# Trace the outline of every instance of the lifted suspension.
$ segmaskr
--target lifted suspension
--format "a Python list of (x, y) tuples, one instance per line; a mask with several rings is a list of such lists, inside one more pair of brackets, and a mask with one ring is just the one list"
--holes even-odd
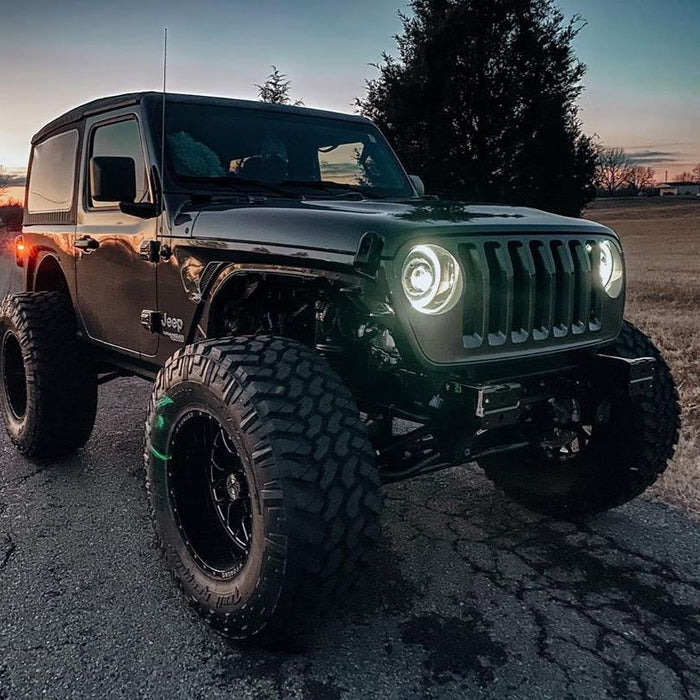
[(518, 440), (484, 448), (476, 451), (464, 448), (459, 452), (452, 450), (452, 454), (446, 453), (437, 440), (432, 429), (428, 426), (421, 427), (396, 437), (377, 450), (377, 459), (382, 483), (393, 483), (432, 473), (477, 460), (492, 455), (518, 450), (535, 444), (536, 440)]

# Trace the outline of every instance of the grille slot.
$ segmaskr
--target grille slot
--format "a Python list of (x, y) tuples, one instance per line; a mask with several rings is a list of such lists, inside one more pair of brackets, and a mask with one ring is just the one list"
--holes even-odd
[(493, 240), (469, 242), (460, 246), (460, 254), (465, 273), (466, 281), (463, 327), (463, 340), (466, 348), (477, 348), (486, 345), (493, 347), (511, 344), (536, 343), (547, 339), (594, 333), (601, 328), (600, 316), (603, 302), (599, 279), (594, 274), (600, 250), (596, 241), (555, 238), (536, 238), (529, 240)]

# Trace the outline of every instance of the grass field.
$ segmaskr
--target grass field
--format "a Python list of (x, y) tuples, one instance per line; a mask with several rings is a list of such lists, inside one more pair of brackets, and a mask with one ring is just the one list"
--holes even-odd
[(683, 414), (683, 429), (676, 456), (671, 466), (651, 492), (665, 501), (682, 507), (700, 518), (700, 200), (620, 200), (600, 200), (587, 210), (586, 217), (614, 228), (621, 236), (626, 256), (628, 274), (627, 317), (654, 339), (664, 354), (679, 385)]

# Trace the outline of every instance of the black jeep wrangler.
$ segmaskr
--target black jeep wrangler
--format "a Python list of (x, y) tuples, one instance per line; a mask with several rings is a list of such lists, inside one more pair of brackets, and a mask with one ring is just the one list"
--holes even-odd
[(0, 405), (10, 438), (28, 459), (54, 459), (86, 444), (94, 425), (98, 384), (129, 374), (155, 381), (145, 438), (146, 482), (152, 517), (168, 563), (185, 592), (212, 625), (236, 639), (250, 638), (345, 590), (368, 559), (380, 534), (381, 485), (476, 460), (500, 489), (530, 508), (564, 518), (616, 507), (642, 493), (664, 470), (677, 442), (680, 409), (671, 372), (650, 340), (624, 319), (625, 263), (617, 234), (603, 226), (523, 208), (448, 202), (425, 196), (419, 177), (407, 175), (381, 133), (365, 118), (293, 107), (193, 96), (140, 93), (95, 100), (52, 121), (33, 138), (22, 234), (16, 240), (16, 263), (25, 270), (25, 292), (7, 297), (0, 311)]

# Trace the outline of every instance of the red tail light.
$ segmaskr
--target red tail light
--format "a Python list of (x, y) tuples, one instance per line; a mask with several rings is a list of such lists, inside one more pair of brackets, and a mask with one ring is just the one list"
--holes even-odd
[(16, 263), (19, 267), (23, 267), (24, 265), (26, 254), (26, 245), (24, 239), (22, 235), (18, 235), (15, 239), (15, 251)]

